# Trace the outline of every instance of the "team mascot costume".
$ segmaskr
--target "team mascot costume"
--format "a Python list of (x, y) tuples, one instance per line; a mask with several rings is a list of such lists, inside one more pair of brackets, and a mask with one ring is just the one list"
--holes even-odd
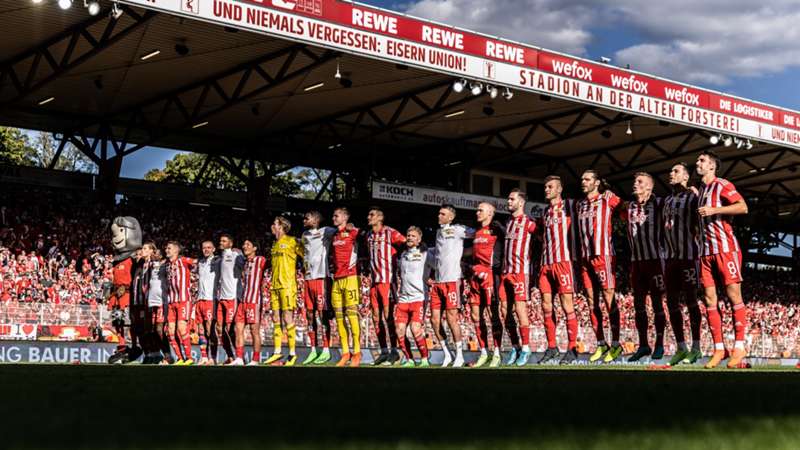
[(135, 326), (130, 326), (132, 346), (127, 347), (125, 337), (125, 326), (137, 322), (131, 318), (139, 311), (129, 311), (132, 305), (132, 296), (139, 297), (141, 286), (141, 265), (137, 260), (136, 255), (142, 244), (142, 231), (138, 220), (132, 217), (115, 217), (111, 225), (112, 244), (115, 251), (111, 293), (107, 301), (107, 306), (111, 314), (112, 324), (119, 339), (117, 350), (108, 360), (109, 364), (125, 363), (136, 360), (142, 354), (142, 350), (137, 345), (137, 331)]

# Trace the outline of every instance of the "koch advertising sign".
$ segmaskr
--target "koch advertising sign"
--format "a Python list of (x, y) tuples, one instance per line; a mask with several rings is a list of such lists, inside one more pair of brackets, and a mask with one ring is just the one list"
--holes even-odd
[[(451, 204), (459, 209), (475, 211), (480, 203), (485, 202), (493, 205), (498, 213), (507, 214), (506, 207), (506, 199), (494, 197), (468, 194), (400, 184), (378, 181), (372, 181), (372, 198), (378, 199), (434, 206), (440, 206), (444, 204)], [(545, 205), (540, 203), (528, 202), (526, 206), (526, 212), (533, 217), (540, 217)]]
[(514, 42), (408, 16), (391, 11), (342, 0), (121, 0), (126, 3), (173, 14), (373, 58), (425, 68), (438, 72), (522, 90), (546, 94), (624, 112), (793, 147), (800, 148), (800, 113), (762, 104), (691, 86)]

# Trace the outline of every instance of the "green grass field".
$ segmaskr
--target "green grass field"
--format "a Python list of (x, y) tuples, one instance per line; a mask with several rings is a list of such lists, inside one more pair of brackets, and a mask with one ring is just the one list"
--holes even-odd
[(64, 448), (131, 449), (215, 449), (295, 448), (424, 449), (457, 448), (635, 449), (658, 448), (703, 449), (800, 448), (800, 370), (771, 368), (731, 371), (676, 370), (660, 371), (613, 367), (542, 368), (501, 370), (364, 368), (360, 369), (310, 368), (0, 365), (0, 397), (3, 401), (0, 442), (7, 449)]

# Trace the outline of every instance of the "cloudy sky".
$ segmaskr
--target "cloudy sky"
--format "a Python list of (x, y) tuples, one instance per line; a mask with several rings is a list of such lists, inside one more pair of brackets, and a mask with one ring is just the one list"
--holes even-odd
[[(359, 0), (362, 2), (474, 30), (588, 58), (611, 57), (613, 63), (620, 66), (630, 65), (633, 69), (793, 109), (800, 109), (800, 16), (800, 0), (669, 0), (657, 1), (635, 0), (385, 0)], [(140, 176), (149, 168), (162, 162), (174, 152), (153, 153), (139, 152), (135, 160), (126, 161), (123, 176)]]

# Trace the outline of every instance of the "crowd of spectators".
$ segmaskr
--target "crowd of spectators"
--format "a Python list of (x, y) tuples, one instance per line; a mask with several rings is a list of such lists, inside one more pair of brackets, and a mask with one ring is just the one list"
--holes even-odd
[[(252, 222), (245, 213), (228, 208), (203, 208), (186, 204), (169, 204), (156, 200), (124, 200), (112, 208), (99, 206), (81, 194), (27, 189), (22, 191), (0, 192), (0, 324), (26, 323), (31, 324), (88, 326), (104, 320), (99, 314), (100, 304), (110, 291), (112, 258), (109, 237), (110, 220), (117, 215), (129, 215), (140, 219), (145, 240), (152, 240), (162, 247), (169, 240), (177, 240), (187, 247), (187, 254), (197, 257), (201, 240), (216, 239), (222, 232), (229, 233), (240, 240), (246, 237), (257, 240), (262, 247), (258, 252), (268, 256), (268, 224)], [(745, 273), (744, 296), (750, 309), (750, 326), (748, 338), (752, 356), (792, 356), (800, 354), (800, 287), (793, 277), (781, 276), (774, 271), (762, 272), (751, 270)], [(627, 348), (634, 349), (636, 338), (632, 296), (623, 289), (617, 294), (622, 314), (622, 338)], [(533, 307), (529, 309), (533, 332), (532, 341), (534, 348), (541, 349), (546, 346), (538, 289), (530, 290)], [(579, 347), (588, 350), (594, 346), (586, 300), (578, 294), (575, 302), (579, 320)], [(467, 313), (461, 319), (463, 333), (470, 348), (476, 348), (475, 331)], [(362, 317), (367, 344), (377, 344), (368, 309), (363, 306)], [(265, 310), (263, 324), (265, 342), (271, 339), (271, 323)], [(558, 318), (559, 342), (567, 341), (562, 313)], [(731, 314), (722, 313), (725, 319), (726, 339), (732, 339)], [(675, 345), (669, 325), (666, 334), (667, 353), (674, 350)], [(306, 329), (305, 314), (298, 310), (297, 321), (301, 334)], [(711, 344), (704, 318), (703, 349), (710, 350)], [(368, 277), (361, 282), (364, 293), (368, 292)], [(687, 319), (685, 334), (690, 337)], [(264, 291), (268, 296), (267, 275)]]

